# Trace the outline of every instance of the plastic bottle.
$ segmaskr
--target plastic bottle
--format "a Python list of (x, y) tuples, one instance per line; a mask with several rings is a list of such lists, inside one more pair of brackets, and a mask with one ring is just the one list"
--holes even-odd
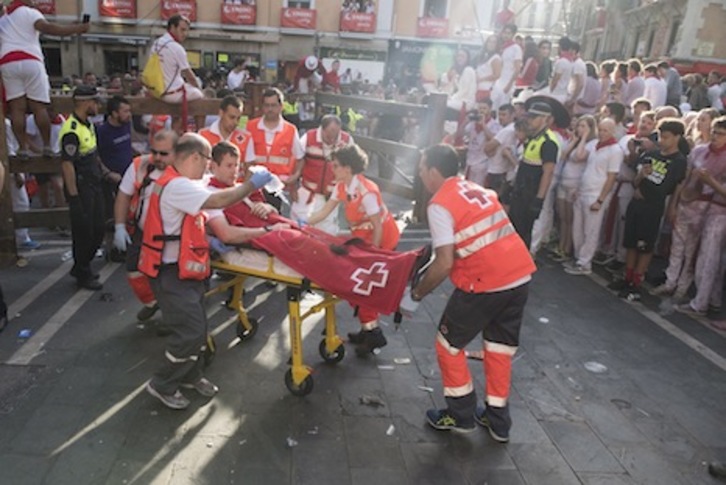
[[(275, 174), (271, 174), (272, 176), (271, 180), (263, 187), (267, 192), (281, 199), (285, 204), (289, 205), (289, 202), (287, 198), (284, 193), (285, 185), (283, 181)], [(253, 173), (264, 169), (264, 167), (258, 166), (252, 166), (249, 170)]]

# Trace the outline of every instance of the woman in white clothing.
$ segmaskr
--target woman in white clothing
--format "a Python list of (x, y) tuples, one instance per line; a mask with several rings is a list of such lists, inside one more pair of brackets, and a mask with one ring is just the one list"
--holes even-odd
[(476, 102), (476, 75), (474, 70), (470, 65), (469, 53), (461, 48), (456, 55), (454, 64), (442, 77), (442, 85), (446, 86), (453, 87), (453, 91), (449, 97), (447, 104), (448, 107), (458, 112), (463, 108), (469, 110), (475, 108)]
[(496, 94), (500, 89), (495, 89), (495, 85), (501, 74), (502, 66), (502, 60), (499, 54), (499, 38), (495, 35), (491, 35), (487, 40), (481, 53), (478, 61), (478, 65), (476, 69), (476, 79), (477, 83), (476, 98), (479, 101), (488, 98), (492, 100), (493, 110), (496, 111), (503, 101), (501, 94)]
[(555, 261), (564, 261), (570, 258), (573, 246), (572, 237), (573, 207), (577, 189), (584, 171), (589, 153), (596, 143), (597, 133), (597, 127), (595, 117), (586, 114), (578, 120), (575, 129), (575, 135), (565, 150), (562, 156), (563, 163), (559, 175), (556, 205), (559, 221), (559, 233), (560, 237), (557, 251), (554, 258)]

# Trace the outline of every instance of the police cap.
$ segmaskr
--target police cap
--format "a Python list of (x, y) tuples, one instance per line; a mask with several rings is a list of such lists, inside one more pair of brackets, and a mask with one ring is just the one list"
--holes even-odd
[(73, 100), (78, 101), (95, 100), (99, 99), (98, 89), (94, 86), (82, 84), (76, 87), (73, 92)]
[(550, 106), (546, 103), (542, 102), (533, 102), (527, 111), (527, 116), (531, 117), (542, 116), (548, 116), (552, 114), (552, 110)]

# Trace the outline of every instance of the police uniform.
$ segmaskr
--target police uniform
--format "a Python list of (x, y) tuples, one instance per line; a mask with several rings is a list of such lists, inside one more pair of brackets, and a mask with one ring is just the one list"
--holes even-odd
[(509, 216), (513, 225), (528, 248), (531, 244), (533, 226), (541, 211), (543, 200), (536, 198), (543, 173), (543, 164), (548, 163), (556, 163), (559, 151), (555, 133), (548, 129), (544, 129), (526, 142), (522, 160), (520, 162), (514, 183)]
[[(70, 274), (76, 278), (79, 285), (91, 289), (101, 289), (91, 269), (91, 262), (104, 239), (104, 199), (103, 190), (104, 168), (101, 164), (98, 155), (95, 128), (89, 120), (83, 121), (73, 112), (64, 123), (59, 133), (62, 161), (72, 163), (75, 171), (75, 177), (78, 194), (72, 196), (66, 192), (70, 212), (72, 236), (74, 265)], [(74, 91), (74, 99), (94, 99), (97, 95), (96, 87), (80, 86)]]
[(447, 178), (429, 203), (428, 214), (434, 247), (454, 245), (454, 261), (449, 277), (456, 288), (448, 302), (441, 319), (435, 345), (448, 408), (444, 410), (431, 410), (427, 415), (431, 424), (439, 429), (446, 425), (446, 418), (451, 415), (462, 428), (473, 428), (476, 405), (476, 396), (463, 349), (480, 333), (483, 337), (484, 365), (486, 376), (486, 414), (478, 418), (493, 421), (499, 437), (507, 437), (511, 422), (507, 405), (511, 380), (511, 363), (518, 346), (520, 329), (531, 275), (536, 269), (528, 250), (510, 222), (495, 192), (457, 177)]

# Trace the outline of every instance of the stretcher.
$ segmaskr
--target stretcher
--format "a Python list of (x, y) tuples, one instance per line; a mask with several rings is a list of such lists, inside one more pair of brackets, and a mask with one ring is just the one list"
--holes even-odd
[[(346, 353), (344, 343), (337, 333), (335, 306), (341, 300), (308, 280), (302, 275), (283, 263), (267, 252), (254, 249), (244, 248), (224, 253), (218, 258), (212, 261), (212, 267), (215, 271), (229, 275), (230, 279), (222, 282), (207, 292), (206, 296), (231, 291), (233, 292), (227, 306), (238, 313), (237, 335), (241, 341), (249, 340), (256, 334), (258, 327), (257, 320), (248, 316), (243, 303), (243, 291), (246, 280), (251, 277), (285, 285), (287, 293), (291, 346), (291, 366), (285, 374), (285, 385), (293, 395), (302, 396), (309, 394), (313, 389), (312, 369), (304, 364), (302, 344), (302, 325), (305, 320), (315, 314), (325, 312), (325, 332), (318, 348), (321, 356), (326, 363), (335, 364), (341, 361)], [(322, 293), (323, 299), (303, 313), (300, 302), (302, 295), (310, 290)], [(214, 352), (214, 340), (208, 337), (208, 347), (210, 351), (207, 357), (207, 362)]]

